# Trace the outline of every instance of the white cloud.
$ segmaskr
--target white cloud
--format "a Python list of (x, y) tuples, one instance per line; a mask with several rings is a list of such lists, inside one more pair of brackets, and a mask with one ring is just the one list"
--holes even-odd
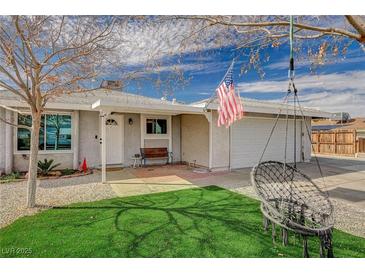
[[(322, 110), (334, 112), (348, 112), (353, 116), (365, 116), (365, 70), (361, 71), (355, 71), (343, 73), (336, 73), (321, 75), (308, 75), (299, 77), (295, 80), (296, 86), (299, 91), (299, 96), (303, 105), (318, 108)], [(240, 83), (236, 86), (243, 96), (246, 92), (263, 93), (269, 93), (280, 92), (285, 93), (289, 82), (286, 80), (268, 81), (260, 81), (253, 83)]]
[[(284, 69), (288, 69), (289, 67), (289, 62), (287, 59), (287, 58), (280, 61), (266, 65), (265, 67), (264, 65), (264, 69), (277, 70)], [(299, 60), (301, 61), (296, 61), (295, 66), (296, 68), (303, 67), (309, 67), (311, 63), (309, 60)]]
[(137, 21), (121, 24), (114, 32), (120, 43), (116, 50), (116, 57), (125, 64), (134, 65), (142, 64), (152, 59), (156, 60), (171, 56), (223, 47), (228, 45), (228, 40), (223, 39), (218, 43), (216, 38), (224, 34), (219, 31), (222, 27), (212, 27), (196, 36), (194, 39), (186, 39), (202, 27), (194, 21), (188, 20), (159, 20), (147, 19), (138, 23)]
[(203, 70), (206, 66), (205, 64), (201, 63), (192, 63), (188, 64), (174, 64), (151, 67), (153, 68), (150, 70), (145, 70), (144, 74), (145, 73), (149, 74), (152, 73), (165, 72), (174, 71), (178, 71), (189, 72), (193, 71), (195, 72)]
[[(365, 56), (353, 56), (347, 55), (349, 56), (341, 57), (334, 57), (332, 56), (326, 59), (324, 66), (328, 65), (339, 64), (348, 64), (361, 63), (365, 62)], [(277, 70), (284, 69), (288, 69), (289, 65), (289, 60), (288, 62), (287, 58), (274, 63), (264, 66), (264, 69)], [(296, 69), (297, 68), (301, 68), (305, 67), (309, 68), (311, 66), (312, 62), (306, 58), (306, 59), (297, 60), (295, 64)]]
[(317, 107), (322, 110), (334, 112), (348, 112), (354, 117), (365, 116), (365, 91), (339, 92), (336, 93), (327, 91), (318, 93), (316, 98), (314, 98), (309, 95), (300, 96), (304, 106)]
[(214, 73), (221, 72), (223, 77), (225, 72), (228, 68), (230, 64), (231, 60), (225, 61), (216, 61), (212, 60), (208, 61), (206, 60), (200, 61), (202, 60), (198, 60), (194, 63), (176, 64), (169, 64), (158, 66), (152, 66), (150, 70), (143, 68), (143, 73), (146, 74), (174, 71), (178, 72), (191, 73), (191, 76), (205, 75)]

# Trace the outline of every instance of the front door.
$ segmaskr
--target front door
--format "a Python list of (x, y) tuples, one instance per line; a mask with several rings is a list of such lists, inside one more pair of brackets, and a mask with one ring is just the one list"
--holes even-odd
[(109, 115), (106, 120), (106, 160), (107, 164), (123, 164), (123, 143), (124, 145), (123, 138), (123, 115)]

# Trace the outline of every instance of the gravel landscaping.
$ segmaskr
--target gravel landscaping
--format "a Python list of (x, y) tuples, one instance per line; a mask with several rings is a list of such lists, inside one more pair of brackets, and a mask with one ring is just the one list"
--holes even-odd
[(335, 212), (335, 227), (351, 234), (363, 237), (365, 238), (365, 210), (359, 208), (351, 205), (339, 199), (332, 198), (331, 200), (334, 206)]
[(83, 202), (100, 200), (115, 197), (116, 195), (109, 184), (104, 184), (100, 183), (100, 173), (93, 174), (79, 177), (60, 179), (42, 180), (38, 182), (36, 198), (37, 207), (32, 209), (26, 208), (25, 204), (26, 200), (26, 181), (0, 184), (0, 228), (9, 224), (20, 217), (28, 215), (32, 215), (40, 211), (53, 206), (58, 206), (65, 205), (77, 202)]

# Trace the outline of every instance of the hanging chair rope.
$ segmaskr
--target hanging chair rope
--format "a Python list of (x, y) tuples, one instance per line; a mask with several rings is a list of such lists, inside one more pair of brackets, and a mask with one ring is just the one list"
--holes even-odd
[(293, 80), (295, 75), (294, 62), (294, 52), (293, 48), (294, 40), (294, 27), (293, 16), (290, 16), (290, 31), (289, 35), (290, 45), (290, 55), (289, 67), (288, 78), (292, 80)]
[(314, 153), (314, 156), (317, 167), (320, 173), (321, 178), (324, 185), (325, 188), (325, 182), (323, 172), (319, 162), (319, 160), (315, 152), (314, 146), (312, 140), (310, 131), (309, 126), (306, 119), (304, 119), (304, 114), (303, 109), (300, 103), (299, 97), (296, 95), (298, 106), (301, 113), (302, 120), (306, 128), (306, 132), (308, 136), (309, 140), (311, 144), (311, 149)]
[[(259, 159), (258, 163), (261, 163), (271, 139), (277, 125), (281, 114), (282, 112), (282, 107), (280, 107), (279, 111), (275, 119), (274, 125), (272, 127), (268, 138), (263, 150)], [(283, 100), (283, 104), (287, 104), (288, 99), (291, 92), (289, 89), (285, 96)]]
[[(295, 87), (294, 80), (295, 73), (294, 66), (294, 54), (293, 45), (294, 31), (293, 16), (290, 16), (289, 44), (290, 50), (290, 55), (288, 75), (289, 80), (288, 89), (283, 101), (283, 104), (286, 104), (286, 127), (285, 138), (284, 161), (286, 165), (287, 159), (287, 143), (288, 121), (288, 100), (289, 96), (292, 92), (296, 93), (297, 91)], [(276, 117), (275, 121), (263, 150), (259, 159), (259, 163), (261, 163), (269, 144), (271, 139), (279, 120), (280, 116), (282, 112), (282, 108), (280, 106), (279, 112)], [(296, 166), (296, 118), (295, 116), (294, 133), (294, 166)], [(294, 106), (294, 113), (295, 111), (295, 104)], [(293, 114), (296, 116), (296, 113)]]
[(288, 108), (289, 106), (287, 102), (286, 109), (286, 117), (285, 134), (285, 140), (284, 157), (284, 166), (286, 166), (287, 160), (287, 147), (288, 131), (288, 117), (289, 113), (287, 112), (289, 112)]

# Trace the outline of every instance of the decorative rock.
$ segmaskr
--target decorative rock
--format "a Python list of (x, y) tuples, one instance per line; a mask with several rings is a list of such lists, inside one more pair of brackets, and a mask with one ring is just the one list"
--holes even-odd
[(57, 176), (58, 177), (62, 175), (61, 171), (53, 171), (49, 172), (49, 175), (52, 176)]
[(116, 195), (109, 184), (104, 184), (100, 183), (100, 173), (95, 174), (65, 179), (61, 177), (59, 178), (46, 179), (38, 181), (37, 194), (37, 205), (42, 205), (44, 206), (30, 209), (26, 207), (26, 192), (27, 184), (20, 182), (12, 182), (4, 184), (0, 184), (0, 227), (3, 227), (11, 223), (20, 217), (27, 215), (32, 215), (49, 207), (56, 206), (61, 206), (73, 203), (99, 200), (116, 197)]

